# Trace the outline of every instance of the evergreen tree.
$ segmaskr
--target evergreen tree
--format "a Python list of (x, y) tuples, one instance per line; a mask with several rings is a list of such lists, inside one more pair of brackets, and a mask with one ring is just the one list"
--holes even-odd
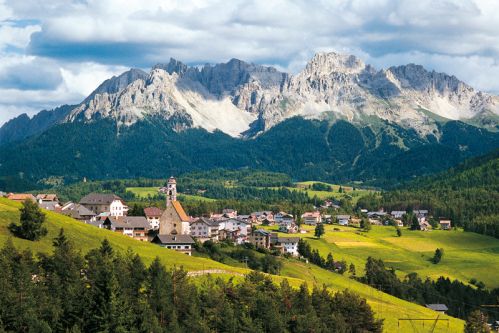
[(352, 262), (349, 267), (349, 273), (353, 276), (357, 275), (356, 274), (356, 269), (354, 264)]
[(47, 229), (43, 225), (45, 219), (45, 215), (40, 209), (36, 203), (28, 199), (23, 202), (23, 206), (20, 210), (20, 225), (12, 222), (9, 226), (9, 230), (18, 237), (33, 241), (39, 240), (39, 239), (47, 234)]
[(412, 213), (411, 214), (411, 219), (410, 217), (411, 224), (410, 229), (413, 230), (421, 230), (421, 228), (417, 217), (416, 214)]
[(315, 227), (315, 231), (314, 233), (315, 237), (320, 238), (321, 238), (321, 236), (325, 234), (324, 224), (320, 223)]
[(432, 261), (434, 264), (438, 264), (441, 260), (443, 256), (444, 252), (444, 249), (442, 248), (437, 248), (435, 252), (433, 259), (432, 257)]
[(474, 310), (476, 311), (471, 312), (467, 319), (467, 321), (465, 327), (465, 333), (487, 333), (492, 332), (487, 324), (487, 315), (483, 313), (478, 310)]

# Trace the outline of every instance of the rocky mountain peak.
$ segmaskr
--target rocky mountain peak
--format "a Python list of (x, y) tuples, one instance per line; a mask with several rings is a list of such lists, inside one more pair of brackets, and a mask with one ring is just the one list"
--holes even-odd
[(106, 80), (93, 91), (85, 100), (85, 102), (89, 101), (95, 97), (96, 95), (105, 93), (110, 94), (116, 93), (122, 90), (132, 83), (137, 80), (145, 80), (148, 78), (149, 74), (140, 69), (133, 68), (117, 76), (113, 76), (112, 78)]
[(332, 73), (357, 74), (363, 71), (366, 67), (363, 61), (353, 55), (348, 55), (331, 52), (328, 53), (322, 52), (314, 55), (314, 57), (308, 62), (304, 71), (307, 74), (311, 76), (320, 76), (329, 75)]

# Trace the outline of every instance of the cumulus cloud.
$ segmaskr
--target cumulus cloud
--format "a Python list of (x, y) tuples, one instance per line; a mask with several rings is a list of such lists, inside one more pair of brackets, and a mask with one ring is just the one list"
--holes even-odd
[[(493, 92), (499, 92), (499, 4), (493, 0), (352, 0), (329, 1), (325, 0), (270, 1), (262, 0), (242, 1), (202, 0), (128, 0), (125, 6), (121, 0), (57, 0), (49, 1), (27, 0), (0, 0), (0, 61), (7, 57), (19, 57), (18, 65), (0, 65), (0, 89), (16, 89), (24, 97), (25, 105), (18, 103), (19, 107), (39, 105), (37, 95), (52, 96), (52, 107), (63, 101), (75, 104), (109, 75), (130, 67), (146, 68), (174, 57), (190, 64), (214, 63), (236, 58), (263, 64), (273, 65), (283, 70), (298, 72), (317, 51), (335, 51), (354, 54), (379, 68), (412, 62), (421, 64), (429, 68), (455, 75), (478, 89)], [(29, 75), (38, 69), (38, 75)]]

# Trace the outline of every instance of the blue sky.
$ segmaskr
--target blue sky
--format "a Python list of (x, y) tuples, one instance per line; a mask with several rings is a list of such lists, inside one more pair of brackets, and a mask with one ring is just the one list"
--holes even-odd
[(313, 1), (307, 0), (282, 1), (276, 0), (235, 1), (98, 0), (21, 0), (0, 0), (0, 124), (21, 113), (33, 114), (42, 109), (46, 109), (67, 103), (78, 103), (102, 81), (131, 67), (147, 69), (158, 62), (166, 62), (171, 57), (193, 64), (224, 62), (232, 58), (270, 65), (295, 73), (302, 69), (316, 51), (332, 51), (354, 54), (378, 68), (409, 63), (418, 63), (428, 68), (452, 74), (480, 90), (495, 93), (499, 92), (499, 2), (492, 0), (471, 0), (447, 1), (427, 0), (409, 1), (401, 0)]

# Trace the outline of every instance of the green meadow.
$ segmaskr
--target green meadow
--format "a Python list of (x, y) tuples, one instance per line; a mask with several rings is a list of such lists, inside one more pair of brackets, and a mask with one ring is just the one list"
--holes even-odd
[[(223, 273), (216, 275), (226, 279), (234, 276), (236, 281), (242, 278), (241, 275), (250, 270), (244, 268), (226, 265), (207, 258), (197, 257), (191, 257), (158, 246), (150, 243), (137, 241), (125, 236), (106, 230), (97, 228), (55, 213), (47, 212), (46, 226), (49, 232), (42, 240), (34, 242), (12, 237), (6, 227), (13, 221), (18, 221), (20, 204), (0, 197), (0, 247), (10, 238), (16, 247), (23, 249), (29, 249), (34, 252), (50, 253), (52, 249), (52, 240), (57, 234), (60, 228), (64, 228), (67, 236), (83, 254), (94, 248), (98, 247), (103, 239), (107, 238), (116, 250), (123, 253), (130, 250), (140, 255), (146, 263), (150, 263), (155, 257), (159, 257), (166, 267), (182, 267), (188, 271), (211, 270), (219, 270)], [(298, 286), (305, 281), (309, 287), (325, 285), (332, 290), (343, 290), (348, 288), (366, 298), (378, 318), (383, 318), (385, 322), (385, 332), (413, 332), (415, 326), (420, 332), (424, 331), (420, 323), (412, 325), (404, 321), (399, 328), (398, 323), (398, 318), (437, 318), (437, 313), (418, 305), (404, 301), (376, 290), (353, 280), (347, 276), (339, 275), (293, 259), (284, 259), (282, 271), (280, 276), (271, 276), (277, 283), (287, 278), (291, 285)], [(463, 330), (463, 321), (445, 316), (440, 318), (449, 319), (449, 329), (446, 322), (438, 322), (434, 332), (458, 332)], [(204, 280), (204, 276), (194, 278)], [(426, 323), (426, 329), (432, 323)]]
[[(499, 288), (499, 274), (496, 269), (499, 265), (499, 240), (494, 238), (460, 230), (445, 231), (441, 230), (425, 231), (410, 231), (404, 227), (401, 237), (397, 237), (395, 227), (373, 226), (372, 230), (366, 233), (352, 227), (342, 227), (335, 225), (326, 225), (326, 233), (321, 239), (317, 239), (313, 236), (314, 228), (309, 226), (303, 226), (309, 233), (296, 235), (304, 238), (325, 257), (330, 251), (336, 260), (345, 260), (349, 263), (354, 263), (358, 272), (362, 273), (367, 257), (381, 258), (387, 265), (396, 269), (398, 274), (402, 277), (414, 271), (423, 277), (428, 277), (433, 279), (444, 276), (466, 282), (473, 278), (484, 282), (488, 288)], [(443, 248), (445, 252), (442, 260), (438, 265), (429, 262), (437, 248)], [(276, 227), (265, 227), (271, 230)]]
[[(133, 193), (138, 197), (143, 198), (152, 197), (158, 194), (159, 187), (129, 187), (125, 189), (127, 190), (126, 191)], [(184, 199), (182, 200), (191, 201), (205, 201), (209, 202), (211, 201), (215, 201), (215, 199), (208, 198), (200, 196), (179, 193), (178, 195)]]

